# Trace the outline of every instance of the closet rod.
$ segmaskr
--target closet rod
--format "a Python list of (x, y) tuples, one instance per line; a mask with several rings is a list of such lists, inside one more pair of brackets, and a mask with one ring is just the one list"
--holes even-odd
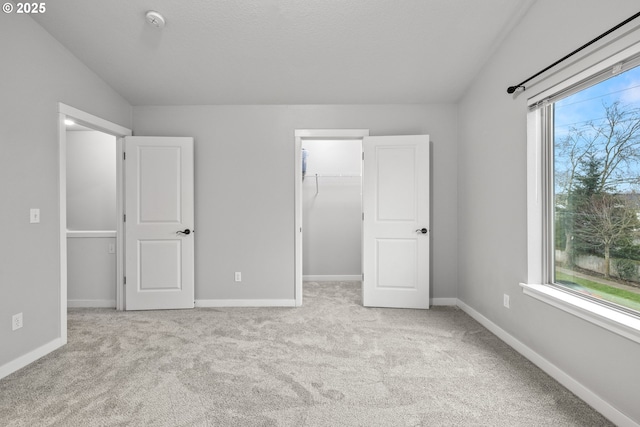
[(337, 178), (347, 177), (348, 178), (361, 178), (361, 175), (344, 175), (340, 174), (334, 175), (324, 175), (314, 174), (315, 178), (316, 190), (316, 195), (319, 194), (319, 189), (318, 178), (328, 177)]
[(526, 89), (523, 85), (536, 77), (559, 64), (574, 55), (596, 42), (609, 34), (630, 22), (640, 16), (640, 11), (629, 18), (608, 30), (598, 36), (550, 65), (517, 85), (512, 86), (508, 87), (507, 91), (508, 95), (520, 90), (524, 91)]

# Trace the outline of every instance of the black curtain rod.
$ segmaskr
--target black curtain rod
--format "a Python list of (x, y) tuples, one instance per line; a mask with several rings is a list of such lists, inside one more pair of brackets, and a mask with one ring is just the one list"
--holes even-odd
[(524, 84), (557, 65), (579, 52), (596, 42), (604, 37), (635, 19), (640, 16), (640, 12), (639, 12), (622, 22), (603, 33), (565, 56), (527, 79), (515, 86), (511, 86), (507, 89), (507, 93), (511, 94), (515, 92), (519, 89), (525, 90)]

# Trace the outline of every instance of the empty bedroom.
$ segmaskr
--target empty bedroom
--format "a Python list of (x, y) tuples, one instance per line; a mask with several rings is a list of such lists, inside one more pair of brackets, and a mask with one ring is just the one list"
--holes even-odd
[(0, 190), (3, 243), (0, 247), (0, 426), (640, 426), (640, 197), (640, 8), (635, 0), (382, 0), (104, 1), (61, 0), (30, 3), (4, 1), (0, 21)]

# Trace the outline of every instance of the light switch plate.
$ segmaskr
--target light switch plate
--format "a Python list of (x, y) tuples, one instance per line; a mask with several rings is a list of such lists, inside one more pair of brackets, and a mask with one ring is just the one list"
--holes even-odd
[(40, 209), (36, 208), (31, 208), (30, 211), (30, 223), (40, 223)]

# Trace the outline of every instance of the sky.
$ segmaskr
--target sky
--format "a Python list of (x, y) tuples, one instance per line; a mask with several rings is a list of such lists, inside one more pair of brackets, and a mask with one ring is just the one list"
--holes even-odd
[(640, 108), (640, 66), (639, 66), (625, 72), (612, 77), (604, 81), (561, 100), (555, 103), (555, 126), (556, 136), (561, 135), (568, 130), (570, 126), (581, 127), (588, 121), (604, 117), (603, 110), (603, 103), (609, 105), (618, 100), (623, 104), (631, 105)]
[[(596, 122), (605, 118), (605, 105), (610, 105), (617, 101), (623, 106), (627, 106), (631, 108), (640, 108), (640, 66), (638, 66), (558, 101), (555, 103), (554, 132), (556, 144), (573, 128), (581, 130), (588, 130), (590, 121)], [(560, 172), (564, 165), (569, 164), (557, 149), (554, 157), (556, 172)], [(636, 177), (640, 176), (640, 161), (636, 164), (631, 165), (626, 173)], [(562, 185), (560, 175), (556, 175), (556, 192), (562, 192)], [(626, 185), (624, 189), (619, 187), (618, 191), (640, 191), (640, 187), (636, 189)]]

